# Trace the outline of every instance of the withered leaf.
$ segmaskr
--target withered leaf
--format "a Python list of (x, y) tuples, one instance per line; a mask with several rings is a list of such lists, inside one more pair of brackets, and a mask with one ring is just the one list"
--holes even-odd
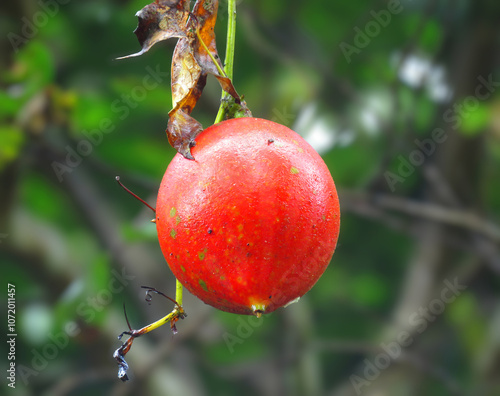
[(138, 20), (138, 26), (134, 31), (142, 48), (139, 52), (116, 59), (122, 59), (139, 56), (148, 51), (154, 44), (175, 37), (179, 38), (187, 36), (186, 27), (189, 14), (190, 0), (165, 0), (163, 1), (156, 1), (146, 6), (136, 13)]
[(205, 84), (198, 86), (201, 75), (204, 74), (206, 79), (206, 73), (203, 73), (201, 68), (195, 58), (190, 45), (190, 40), (186, 38), (182, 38), (178, 42), (175, 48), (172, 60), (171, 75), (171, 84), (173, 107), (175, 108), (171, 112), (176, 110), (176, 108), (181, 108), (189, 114), (195, 106), (197, 101), (201, 95)]
[(198, 62), (205, 71), (211, 74), (218, 75), (219, 73), (217, 67), (203, 45), (200, 41), (201, 38), (212, 55), (213, 59), (215, 59), (221, 69), (223, 66), (219, 58), (216, 46), (216, 39), (214, 29), (217, 17), (218, 4), (218, 0), (207, 1), (197, 0), (193, 9), (193, 14), (196, 18), (195, 21), (199, 36), (193, 36), (193, 51)]
[(217, 78), (223, 90), (230, 95), (223, 103), (226, 116), (251, 116), (250, 112), (236, 91), (230, 79), (226, 76), (217, 52), (214, 27), (217, 19), (219, 0), (197, 0), (192, 12), (190, 12), (190, 0), (158, 0), (145, 7), (136, 14), (139, 20), (135, 33), (142, 48), (140, 52), (120, 58), (121, 59), (141, 55), (149, 50), (155, 43), (175, 37), (179, 39), (172, 58), (171, 81), (173, 108), (169, 113), (169, 121), (166, 130), (169, 142), (180, 154), (189, 159), (194, 159), (190, 151), (195, 144), (195, 138), (203, 129), (202, 125), (190, 115), (202, 93), (207, 80), (207, 74), (212, 74)]
[[(197, 21), (198, 34), (194, 38), (193, 49), (196, 59), (201, 66), (202, 70), (215, 76), (218, 80), (223, 90), (227, 92), (239, 103), (241, 99), (234, 87), (230, 79), (225, 75), (220, 73), (218, 69), (223, 70), (223, 66), (218, 55), (216, 44), (216, 38), (214, 29), (217, 17), (218, 4), (218, 0), (205, 1), (203, 0), (197, 0), (193, 9), (193, 13), (196, 17)], [(206, 49), (210, 50), (210, 56)], [(218, 68), (214, 61), (218, 63)]]
[(203, 72), (195, 58), (192, 50), (191, 41), (187, 38), (182, 38), (177, 43), (172, 60), (171, 79), (172, 98), (174, 107), (169, 113), (169, 121), (166, 132), (170, 143), (174, 148), (186, 158), (193, 159), (189, 149), (194, 145), (194, 139), (203, 129), (200, 123), (190, 116), (191, 113), (201, 95), (206, 82), (207, 74)]
[(167, 134), (169, 142), (172, 146), (175, 149), (186, 158), (189, 159), (194, 160), (190, 150), (195, 144), (194, 138), (204, 129), (201, 124), (182, 110), (179, 109), (170, 116), (167, 128)]

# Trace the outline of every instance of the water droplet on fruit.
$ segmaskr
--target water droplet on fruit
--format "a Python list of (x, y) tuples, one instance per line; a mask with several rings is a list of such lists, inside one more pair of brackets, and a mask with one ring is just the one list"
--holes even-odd
[(284, 305), (284, 308), (288, 307), (290, 305), (299, 301), (300, 300), (300, 296), (290, 301)]

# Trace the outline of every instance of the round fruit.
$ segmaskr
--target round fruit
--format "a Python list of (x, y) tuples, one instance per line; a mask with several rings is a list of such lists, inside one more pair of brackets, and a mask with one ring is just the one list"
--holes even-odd
[(268, 313), (297, 299), (309, 291), (323, 273), (330, 261), (336, 245), (340, 222), (339, 203), (334, 183), (326, 165), (310, 145), (289, 128), (267, 120), (252, 118), (239, 118), (222, 122), (206, 129), (198, 137), (192, 151), (195, 161), (187, 160), (178, 153), (166, 170), (157, 196), (156, 223), (161, 249), (175, 277), (192, 293), (206, 303), (224, 311), (242, 314), (256, 314)]

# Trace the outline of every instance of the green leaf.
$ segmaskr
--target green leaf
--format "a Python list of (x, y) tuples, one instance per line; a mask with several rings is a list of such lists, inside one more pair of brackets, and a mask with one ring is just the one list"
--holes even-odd
[(445, 312), (450, 321), (454, 323), (458, 330), (458, 336), (462, 339), (462, 344), (471, 358), (474, 357), (477, 352), (481, 347), (486, 336), (487, 327), (484, 319), (480, 314), (480, 309), (479, 304), (475, 295), (469, 292), (466, 292), (457, 297), (457, 299), (451, 303)]
[(20, 109), (22, 105), (22, 101), (18, 98), (14, 97), (12, 94), (5, 92), (7, 91), (0, 90), (0, 119), (3, 119), (7, 117), (11, 117), (15, 116)]
[[(124, 138), (116, 134), (118, 140), (106, 137), (98, 148), (99, 155), (109, 163), (124, 170), (129, 170), (135, 173), (143, 173), (161, 179), (166, 168), (174, 153), (170, 147), (165, 137), (162, 144), (160, 140), (154, 139), (148, 139), (140, 134), (134, 137), (128, 137)], [(133, 155), (124, 155), (124, 153), (133, 153)]]
[(25, 141), (25, 137), (22, 131), (18, 128), (14, 126), (0, 125), (0, 171), (6, 167), (8, 163), (9, 163), (16, 159), (20, 153)]
[(55, 72), (54, 58), (49, 49), (44, 43), (33, 39), (16, 54), (14, 67), (12, 67), (10, 71), (6, 73), (3, 80), (8, 83), (19, 83), (24, 84), (24, 93), (23, 97), (27, 98), (54, 80)]
[(83, 131), (89, 131), (100, 128), (101, 121), (107, 119), (113, 122), (112, 118), (116, 115), (111, 110), (110, 102), (97, 93), (87, 93), (79, 96), (77, 99), (74, 111), (72, 113), (72, 117), (73, 127), (78, 137), (83, 137)]
[[(126, 242), (135, 243), (145, 241), (156, 241), (158, 238), (156, 227), (151, 223), (146, 221), (139, 226), (132, 225), (128, 223), (122, 226), (121, 232)], [(154, 215), (152, 212), (151, 216), (153, 219)]]
[(45, 179), (36, 174), (25, 175), (22, 183), (20, 196), (22, 204), (32, 213), (38, 217), (49, 222), (49, 224), (56, 224), (67, 231), (71, 229), (74, 225), (74, 218), (71, 214), (75, 212), (67, 197), (62, 191), (56, 188)]
[(417, 127), (419, 131), (423, 131), (421, 132), (427, 134), (429, 133), (429, 127), (434, 117), (436, 111), (436, 107), (435, 103), (431, 102), (427, 97), (421, 97), (416, 104), (416, 111), (415, 122)]
[(478, 103), (476, 108), (467, 110), (468, 108), (466, 104), (467, 99), (465, 99), (463, 103), (460, 107), (461, 109), (460, 113), (462, 124), (460, 130), (464, 135), (469, 136), (475, 136), (485, 131), (492, 117), (492, 109), (488, 104), (480, 102)]
[(420, 35), (420, 45), (424, 51), (430, 53), (434, 53), (439, 47), (441, 45), (442, 31), (441, 27), (436, 20), (428, 19), (425, 26), (422, 31)]
[(352, 283), (352, 299), (361, 305), (374, 307), (378, 306), (386, 300), (387, 294), (387, 288), (381, 280), (381, 279), (372, 274), (363, 273), (357, 276)]

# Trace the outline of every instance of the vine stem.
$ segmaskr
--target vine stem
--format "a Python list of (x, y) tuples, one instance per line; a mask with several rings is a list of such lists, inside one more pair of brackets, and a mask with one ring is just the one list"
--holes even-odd
[(183, 287), (179, 280), (176, 279), (176, 294), (175, 299), (177, 303), (180, 307), (182, 307), (183, 301)]
[(156, 293), (165, 297), (175, 303), (175, 307), (169, 314), (158, 320), (138, 330), (133, 330), (129, 324), (124, 305), (124, 312), (129, 331), (122, 332), (117, 339), (121, 339), (123, 335), (127, 335), (130, 337), (114, 352), (113, 357), (117, 362), (119, 367), (118, 372), (118, 377), (123, 381), (127, 381), (129, 378), (127, 374), (127, 371), (129, 367), (125, 359), (125, 355), (129, 352), (135, 339), (160, 327), (167, 323), (170, 323), (171, 329), (174, 334), (177, 334), (176, 322), (180, 319), (184, 319), (187, 315), (182, 306), (182, 298), (183, 288), (180, 282), (176, 278), (176, 297), (177, 301), (175, 301), (163, 293), (151, 287), (142, 286), (142, 288), (147, 289), (146, 301), (151, 301), (151, 293)]
[[(232, 80), (233, 78), (234, 52), (235, 53), (236, 25), (236, 0), (228, 0), (228, 19), (227, 34), (226, 49), (224, 66), (224, 70), (227, 77)], [(230, 96), (227, 92), (223, 91), (222, 93), (221, 102), (214, 124), (222, 121), (226, 110), (225, 102), (226, 103)]]

